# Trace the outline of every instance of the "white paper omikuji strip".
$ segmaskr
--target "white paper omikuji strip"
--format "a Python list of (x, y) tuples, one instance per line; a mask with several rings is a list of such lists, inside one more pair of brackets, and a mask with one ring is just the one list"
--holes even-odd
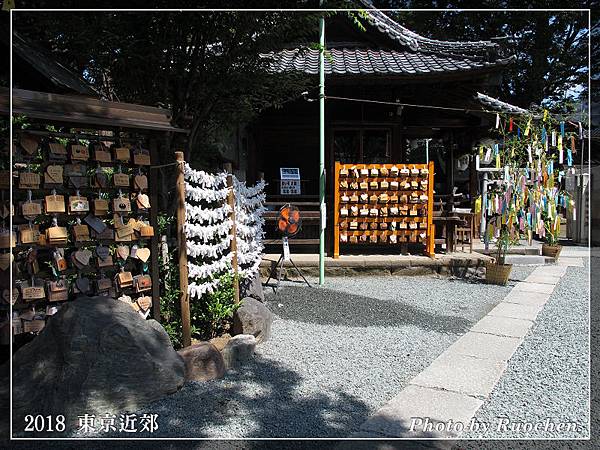
[(188, 262), (188, 274), (190, 278), (202, 279), (215, 277), (213, 276), (224, 273), (227, 269), (231, 262), (231, 253), (222, 257), (221, 259), (208, 264), (198, 265)]
[(227, 204), (214, 209), (198, 206), (194, 206), (186, 203), (186, 218), (188, 222), (197, 223), (205, 223), (209, 225), (224, 221), (229, 218), (231, 211), (231, 207)]
[(236, 176), (234, 179), (234, 186), (237, 192), (243, 197), (247, 198), (252, 197), (260, 193), (262, 193), (267, 183), (263, 180), (261, 180), (253, 186), (248, 187), (245, 182), (239, 181)]
[(248, 211), (252, 211), (263, 205), (266, 198), (265, 194), (261, 194), (255, 196), (251, 198), (239, 198), (236, 202), (236, 206), (240, 208)]
[(259, 258), (254, 261), (253, 265), (245, 269), (241, 269), (239, 272), (240, 275), (244, 277), (251, 277), (256, 273), (258, 272), (261, 260), (261, 258)]
[(188, 285), (188, 292), (191, 298), (201, 298), (204, 294), (208, 293), (212, 293), (217, 287), (219, 283), (219, 279), (215, 279), (207, 282), (201, 283), (197, 283), (193, 282)]
[[(187, 248), (188, 256), (198, 261), (189, 261), (188, 268), (190, 281), (189, 292), (192, 297), (199, 297), (212, 292), (218, 287), (219, 279), (224, 273), (231, 272), (232, 253), (228, 252), (232, 238), (229, 233), (231, 232), (230, 207), (224, 202), (227, 197), (226, 177), (224, 173), (215, 175), (191, 169), (186, 165), (186, 197), (199, 203), (217, 203), (216, 207), (186, 204), (186, 212), (187, 222), (184, 229), (188, 237)], [(262, 181), (253, 187), (248, 187), (234, 177), (234, 184), (238, 251), (239, 273), (243, 276), (252, 276), (259, 269), (263, 248), (262, 240), (264, 236), (264, 203), (266, 199), (264, 188), (266, 184)]]
[(198, 202), (204, 201), (209, 202), (221, 202), (227, 198), (228, 188), (220, 189), (217, 190), (209, 188), (204, 188), (196, 187), (186, 183), (186, 197), (195, 201)]
[(264, 221), (263, 214), (265, 210), (264, 204), (266, 197), (264, 193), (265, 182), (263, 180), (252, 187), (248, 187), (243, 183), (235, 179), (236, 205), (236, 234), (238, 242), (237, 246), (238, 250), (238, 262), (240, 266), (239, 273), (243, 276), (252, 276), (258, 270), (260, 263), (263, 249), (262, 240), (264, 236)]
[(202, 225), (191, 223), (186, 223), (184, 226), (184, 231), (187, 237), (195, 237), (205, 242), (211, 241), (218, 238), (220, 236), (222, 237), (227, 235), (230, 231), (232, 226), (232, 220), (228, 220), (221, 223), (212, 225)]
[(223, 172), (218, 174), (210, 174), (201, 170), (197, 170), (193, 169), (186, 163), (184, 173), (184, 177), (186, 181), (190, 181), (202, 187), (215, 189), (216, 188), (220, 188), (226, 185), (226, 180), (227, 174)]
[[(262, 233), (262, 228), (263, 228), (260, 224), (250, 225), (252, 226), (247, 226), (241, 223), (238, 224), (236, 220), (236, 229), (237, 235), (241, 236), (243, 238), (250, 238), (254, 236), (258, 233)], [(238, 226), (239, 228), (239, 232), (237, 232)]]
[(220, 257), (225, 251), (229, 249), (232, 237), (228, 234), (223, 240), (216, 244), (200, 244), (190, 240), (186, 241), (187, 249), (187, 253), (189, 257), (196, 258), (211, 258), (215, 259)]

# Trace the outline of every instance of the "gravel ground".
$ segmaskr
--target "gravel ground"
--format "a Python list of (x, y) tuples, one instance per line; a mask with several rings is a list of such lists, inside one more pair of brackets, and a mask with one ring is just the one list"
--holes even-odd
[[(476, 415), (477, 419), (490, 424), (490, 428), (485, 434), (467, 433), (464, 438), (517, 438), (521, 439), (542, 438), (586, 438), (590, 436), (589, 419), (589, 348), (588, 344), (589, 322), (589, 262), (584, 259), (585, 267), (569, 267), (566, 274), (561, 279), (528, 335), (510, 360), (506, 371), (490, 396)], [(512, 422), (539, 422), (548, 418), (553, 422), (576, 422), (577, 431), (545, 431), (542, 427), (538, 432), (521, 430), (509, 433), (496, 430), (500, 418), (508, 418)], [(463, 444), (459, 448), (483, 448), (479, 443), (472, 445)], [(589, 442), (579, 442), (569, 447), (586, 446)]]
[(271, 340), (258, 347), (255, 359), (237, 372), (230, 372), (222, 379), (204, 383), (190, 382), (179, 392), (149, 406), (139, 413), (155, 413), (159, 415), (159, 430), (152, 436), (233, 438), (274, 437), (343, 437), (356, 430), (367, 417), (388, 401), (472, 325), (502, 300), (516, 280), (524, 279), (534, 267), (515, 267), (513, 279), (507, 287), (490, 286), (479, 282), (430, 276), (410, 277), (376, 276), (349, 278), (328, 278), (324, 286), (311, 289), (294, 282), (285, 282), (276, 298), (267, 288), (267, 303), (275, 314)]

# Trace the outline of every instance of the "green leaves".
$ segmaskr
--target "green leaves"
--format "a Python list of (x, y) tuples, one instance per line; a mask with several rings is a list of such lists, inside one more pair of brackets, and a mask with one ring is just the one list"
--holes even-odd
[[(587, 62), (588, 58), (587, 35), (587, 12), (577, 11), (530, 11), (525, 14), (521, 11), (467, 11), (449, 10), (445, 11), (399, 11), (390, 14), (398, 19), (402, 25), (427, 37), (445, 40), (488, 40), (495, 37), (504, 38), (497, 41), (505, 50), (507, 56), (514, 53), (516, 61), (503, 69), (501, 86), (497, 96), (510, 103), (527, 108), (533, 103), (540, 105), (545, 98), (551, 105), (560, 103), (565, 99), (578, 99), (579, 93), (572, 88), (579, 85), (587, 86)], [(438, 7), (462, 8), (471, 5), (465, 0), (460, 0), (451, 3), (438, 3)], [(409, 3), (411, 8), (431, 7), (431, 3), (415, 0)], [(479, 7), (496, 8), (496, 3), (483, 1)], [(592, 58), (592, 64), (597, 65), (600, 60)]]

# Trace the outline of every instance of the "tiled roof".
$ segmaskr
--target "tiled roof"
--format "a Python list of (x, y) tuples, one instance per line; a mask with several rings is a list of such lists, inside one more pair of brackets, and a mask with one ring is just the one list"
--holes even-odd
[[(374, 29), (390, 38), (391, 42), (388, 48), (366, 48), (366, 44), (328, 43), (328, 49), (325, 61), (325, 74), (346, 75), (374, 74), (401, 75), (420, 75), (468, 71), (504, 65), (512, 61), (514, 56), (504, 56), (499, 45), (490, 41), (465, 42), (443, 41), (430, 39), (413, 32), (402, 26), (381, 11), (374, 8), (370, 0), (359, 0), (367, 15), (368, 22)], [(311, 74), (318, 74), (319, 51), (315, 49), (306, 49), (292, 48), (261, 55), (272, 59), (271, 69), (275, 72), (300, 71)]]
[[(326, 74), (382, 74), (413, 75), (437, 73), (465, 71), (490, 67), (510, 62), (510, 58), (490, 62), (480, 58), (473, 59), (463, 56), (449, 55), (401, 50), (392, 50), (357, 48), (334, 48), (329, 50), (324, 62)], [(263, 56), (273, 58), (271, 67), (275, 72), (300, 71), (311, 74), (318, 74), (319, 64), (319, 51), (315, 49), (286, 49), (278, 52), (271, 52)]]
[(463, 56), (471, 58), (488, 58), (493, 57), (499, 53), (501, 49), (499, 45), (491, 41), (476, 41), (472, 42), (450, 41), (444, 41), (427, 38), (416, 33), (406, 28), (398, 23), (383, 12), (375, 8), (370, 0), (360, 0), (360, 2), (366, 9), (367, 19), (369, 23), (380, 31), (399, 43), (413, 51), (444, 54), (449, 55)]
[(523, 114), (528, 113), (528, 110), (519, 107), (502, 101), (496, 98), (478, 92), (476, 96), (477, 100), (485, 107), (495, 111), (507, 113), (518, 114)]

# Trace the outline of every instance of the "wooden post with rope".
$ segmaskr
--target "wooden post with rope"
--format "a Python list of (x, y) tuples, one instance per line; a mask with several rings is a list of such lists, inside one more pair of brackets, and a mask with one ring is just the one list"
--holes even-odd
[(177, 162), (177, 179), (176, 183), (177, 193), (177, 231), (178, 253), (180, 300), (182, 325), (182, 341), (184, 348), (191, 345), (190, 306), (188, 288), (188, 268), (186, 238), (184, 230), (185, 219), (185, 182), (184, 173), (185, 169), (184, 160), (184, 153), (178, 150), (175, 154), (175, 158)]
[(227, 183), (228, 191), (227, 200), (231, 209), (230, 216), (232, 223), (230, 234), (231, 236), (230, 250), (232, 254), (232, 267), (234, 275), (233, 288), (234, 286), (234, 303), (238, 304), (240, 300), (240, 295), (238, 273), (237, 241), (235, 210), (235, 193), (233, 179), (233, 169), (231, 163), (224, 163), (224, 169), (227, 173)]

